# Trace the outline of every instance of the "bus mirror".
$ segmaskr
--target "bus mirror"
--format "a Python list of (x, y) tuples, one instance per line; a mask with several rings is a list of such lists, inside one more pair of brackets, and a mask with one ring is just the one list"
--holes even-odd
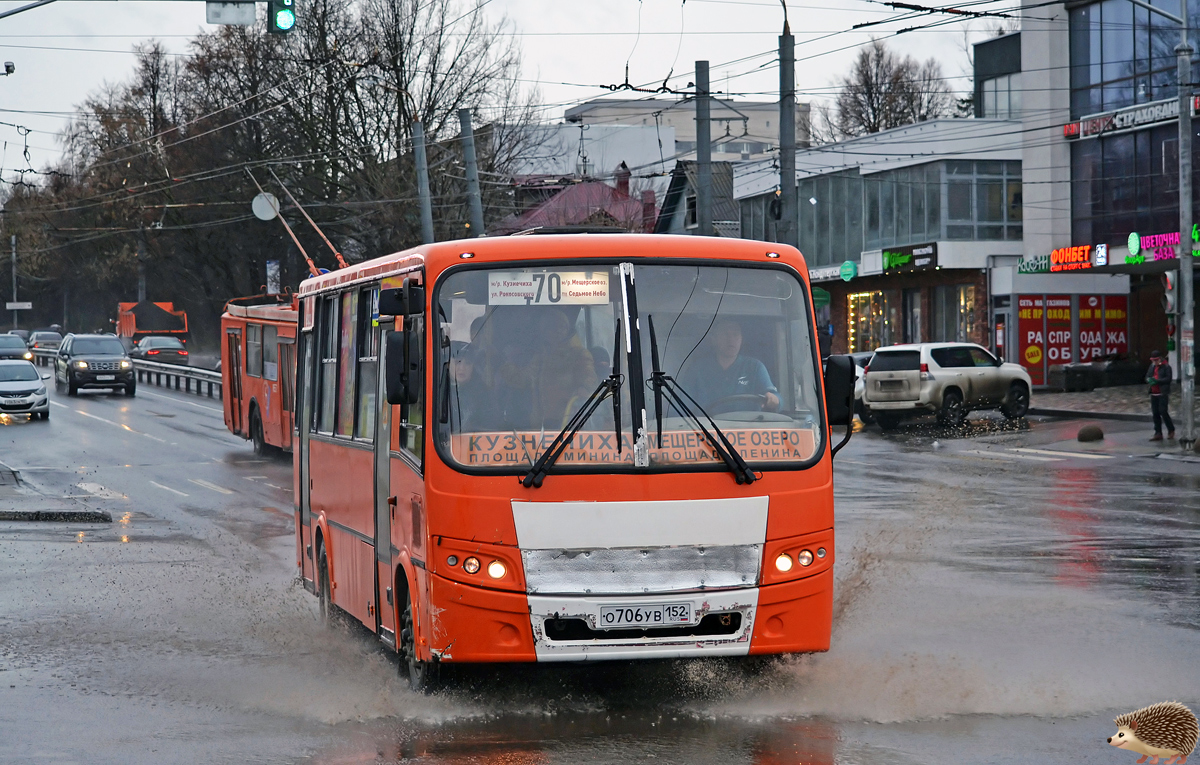
[(422, 381), (423, 368), (421, 355), (422, 339), (412, 322), (407, 322), (410, 326), (403, 331), (394, 331), (386, 333), (386, 363), (385, 376), (387, 400), (389, 404), (396, 405), (415, 404), (419, 399)]
[(856, 376), (852, 357), (848, 355), (830, 355), (827, 360), (824, 377), (826, 411), (829, 425), (850, 424), (853, 415), (852, 400)]
[(421, 315), (424, 311), (424, 289), (412, 279), (405, 279), (403, 286), (399, 288), (381, 289), (379, 297), (379, 315), (402, 316)]

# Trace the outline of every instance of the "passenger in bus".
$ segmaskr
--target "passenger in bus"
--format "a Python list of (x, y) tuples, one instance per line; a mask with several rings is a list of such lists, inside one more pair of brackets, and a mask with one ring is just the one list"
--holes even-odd
[(476, 432), (494, 429), (495, 425), (493, 411), (489, 405), (489, 393), (476, 369), (476, 347), (472, 344), (457, 341), (450, 344), (451, 409), (456, 432)]
[[(780, 405), (779, 393), (763, 363), (755, 358), (741, 355), (743, 337), (742, 326), (734, 319), (723, 317), (715, 320), (705, 343), (706, 353), (687, 365), (679, 377), (680, 384), (709, 414), (734, 411), (776, 411)], [(759, 397), (761, 401), (754, 401), (749, 397)]]

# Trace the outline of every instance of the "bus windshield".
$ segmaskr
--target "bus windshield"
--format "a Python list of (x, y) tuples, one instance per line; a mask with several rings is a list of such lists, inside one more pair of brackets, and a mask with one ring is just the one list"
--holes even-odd
[(660, 444), (655, 396), (649, 382), (653, 368), (649, 327), (654, 325), (662, 373), (670, 376), (706, 429), (713, 430), (693, 401), (712, 417), (747, 463), (767, 467), (797, 466), (818, 454), (823, 436), (815, 346), (804, 287), (791, 270), (758, 266), (641, 264), (632, 269), (637, 311), (616, 264), (461, 270), (441, 281), (435, 297), (438, 333), (434, 380), (438, 448), (453, 465), (518, 473), (531, 466), (617, 364), (622, 378), (619, 423), (608, 400), (582, 426), (558, 461), (555, 471), (634, 469), (634, 421), (640, 424), (641, 412), (632, 413), (626, 315), (640, 337), (641, 359), (649, 452), (649, 470), (724, 465), (694, 420), (663, 399)]

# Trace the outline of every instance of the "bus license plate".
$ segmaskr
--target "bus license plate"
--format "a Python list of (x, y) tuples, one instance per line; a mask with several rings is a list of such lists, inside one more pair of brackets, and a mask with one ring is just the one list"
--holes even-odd
[(96, 379), (99, 381), (111, 381), (115, 380), (115, 375), (97, 375)]
[(684, 603), (672, 603), (670, 604), (614, 606), (602, 606), (600, 611), (599, 628), (608, 629), (635, 626), (645, 627), (666, 626), (689, 624), (692, 619), (691, 605)]

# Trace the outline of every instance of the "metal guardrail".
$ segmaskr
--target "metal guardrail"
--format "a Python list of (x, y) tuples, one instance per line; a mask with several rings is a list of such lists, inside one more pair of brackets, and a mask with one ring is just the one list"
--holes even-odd
[[(168, 363), (156, 362), (134, 359), (133, 363), (138, 382), (144, 382), (200, 395), (206, 391), (208, 397), (221, 396), (222, 390), (222, 377), (221, 372)], [(57, 355), (57, 351), (52, 349), (34, 349), (34, 363), (43, 366), (48, 366), (51, 360)]]

